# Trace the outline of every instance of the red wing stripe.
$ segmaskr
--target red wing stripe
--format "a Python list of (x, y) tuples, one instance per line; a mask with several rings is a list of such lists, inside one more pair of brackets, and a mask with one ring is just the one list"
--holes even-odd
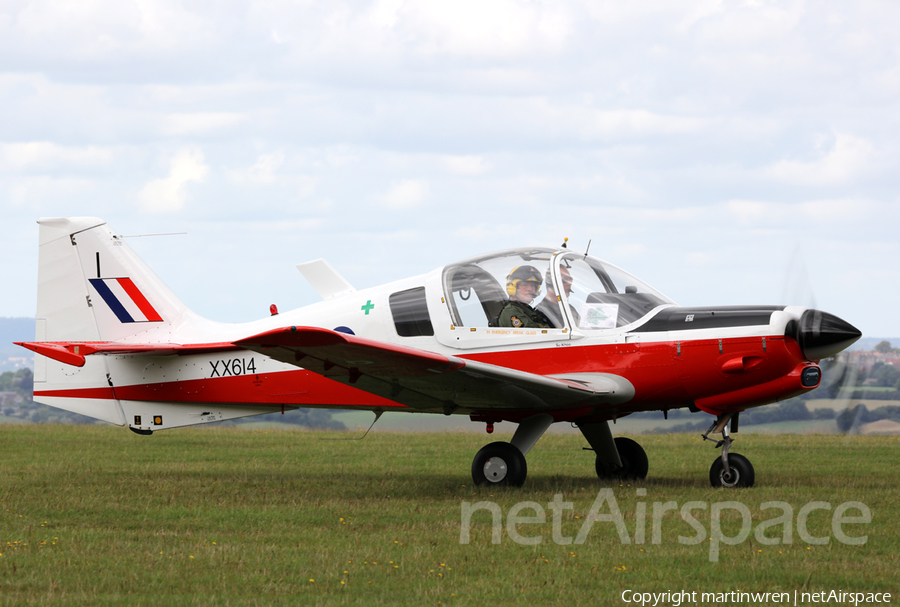
[(137, 287), (129, 277), (116, 279), (137, 306), (150, 322), (162, 322), (163, 320)]

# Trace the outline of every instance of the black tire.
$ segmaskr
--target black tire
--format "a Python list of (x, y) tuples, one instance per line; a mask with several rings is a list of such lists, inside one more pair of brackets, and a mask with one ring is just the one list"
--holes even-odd
[(717, 457), (710, 469), (710, 481), (712, 486), (718, 488), (748, 488), (753, 486), (755, 481), (755, 474), (753, 466), (747, 458), (737, 453), (729, 453), (728, 456), (730, 474), (726, 475), (724, 471), (724, 466), (721, 457)]
[(476, 485), (503, 486), (512, 486), (519, 487), (524, 484), (527, 474), (527, 464), (524, 456), (518, 448), (506, 442), (496, 442), (484, 446), (476, 455), (472, 464), (472, 477)]
[(615, 479), (620, 480), (637, 479), (645, 479), (648, 473), (649, 465), (647, 456), (643, 448), (634, 440), (624, 437), (616, 437), (614, 441), (623, 465), (621, 469), (612, 470), (597, 457), (595, 465), (596, 473), (600, 479)]

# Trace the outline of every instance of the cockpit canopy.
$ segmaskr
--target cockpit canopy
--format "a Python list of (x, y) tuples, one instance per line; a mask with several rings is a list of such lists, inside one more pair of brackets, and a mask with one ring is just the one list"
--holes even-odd
[(531, 282), (540, 282), (538, 293), (529, 304), (544, 313), (556, 329), (575, 328), (584, 330), (611, 329), (628, 325), (639, 320), (660, 305), (675, 303), (650, 286), (611, 264), (579, 253), (562, 250), (533, 248), (506, 250), (468, 259), (445, 267), (443, 274), (443, 287), (454, 325), (461, 327), (497, 327), (500, 314), (510, 297), (515, 297), (517, 283), (522, 276)]

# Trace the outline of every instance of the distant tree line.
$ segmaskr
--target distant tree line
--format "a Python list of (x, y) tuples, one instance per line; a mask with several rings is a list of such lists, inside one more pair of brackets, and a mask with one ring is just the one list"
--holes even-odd
[(876, 352), (884, 354), (894, 353), (895, 354), (900, 354), (900, 348), (893, 347), (889, 341), (885, 340), (878, 343), (873, 349)]
[[(844, 364), (834, 358), (823, 360), (821, 366), (823, 374), (821, 385), (814, 390), (805, 393), (795, 398), (800, 400), (821, 399), (877, 400), (900, 400), (900, 369), (884, 362), (877, 362), (869, 369), (858, 369), (848, 364)], [(885, 344), (891, 351), (897, 351), (897, 348), (891, 348), (889, 342), (883, 341), (879, 345)]]
[[(835, 420), (840, 431), (846, 433), (864, 424), (885, 419), (900, 422), (900, 406), (892, 405), (869, 409), (863, 404), (847, 408), (840, 412), (825, 408), (818, 408), (810, 411), (805, 402), (799, 399), (790, 399), (778, 404), (749, 409), (740, 413), (739, 422), (740, 426), (795, 421)], [(705, 431), (711, 423), (711, 417), (705, 417), (703, 421), (690, 421), (668, 427), (655, 428), (654, 433), (673, 433)], [(677, 419), (695, 415), (684, 409), (671, 411), (668, 417)], [(658, 412), (633, 414), (639, 417), (659, 416)]]
[(312, 429), (341, 431), (346, 430), (345, 424), (338, 420), (333, 419), (333, 410), (301, 408), (287, 411), (283, 414), (275, 413), (232, 420), (224, 423), (238, 425), (247, 423), (266, 422), (281, 423), (302, 426)]
[[(92, 418), (34, 402), (32, 397), (34, 382), (33, 373), (28, 367), (14, 371), (10, 371), (0, 374), (0, 393), (7, 393), (0, 403), (0, 416), (20, 420), (27, 423), (85, 425), (106, 424)], [(222, 423), (233, 425), (263, 421), (268, 421), (296, 425), (319, 430), (345, 430), (346, 426), (341, 422), (332, 418), (332, 411), (325, 409), (298, 409), (287, 411), (283, 414), (277, 413), (238, 419)]]
[(854, 407), (846, 409), (836, 416), (836, 420), (839, 430), (843, 433), (847, 433), (857, 428), (861, 425), (886, 419), (900, 422), (900, 406), (885, 406), (876, 408), (869, 410), (864, 404), (860, 404)]
[(15, 394), (17, 398), (4, 398), (0, 413), (3, 417), (20, 420), (27, 423), (48, 424), (52, 423), (82, 425), (103, 424), (91, 418), (34, 402), (32, 398), (34, 382), (33, 373), (30, 368), (23, 368), (15, 371), (8, 371), (0, 374), (0, 392)]
[(0, 377), (0, 392), (13, 392), (30, 402), (32, 397), (33, 385), (33, 372), (28, 368), (24, 368), (17, 371), (4, 372)]

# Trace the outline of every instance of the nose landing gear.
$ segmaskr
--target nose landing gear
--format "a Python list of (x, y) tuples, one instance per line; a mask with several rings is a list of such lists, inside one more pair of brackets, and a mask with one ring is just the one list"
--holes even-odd
[[(713, 487), (735, 488), (740, 487), (748, 488), (753, 486), (755, 479), (755, 473), (752, 465), (746, 457), (737, 453), (729, 453), (730, 448), (733, 441), (729, 434), (727, 425), (731, 421), (732, 431), (736, 432), (738, 425), (738, 413), (727, 413), (718, 415), (716, 420), (702, 436), (704, 440), (716, 441), (716, 447), (722, 447), (721, 456), (714, 461), (710, 469), (710, 482)], [(722, 433), (722, 440), (717, 441), (708, 435)]]

